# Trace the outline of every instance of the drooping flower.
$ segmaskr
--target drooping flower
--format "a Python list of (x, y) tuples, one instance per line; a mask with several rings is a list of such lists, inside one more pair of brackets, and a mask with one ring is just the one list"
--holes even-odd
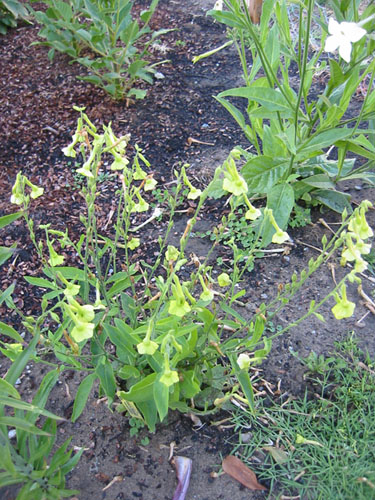
[(200, 189), (196, 188), (193, 186), (191, 186), (190, 190), (187, 196), (188, 199), (194, 200), (200, 197), (202, 193), (202, 192)]
[(179, 379), (177, 371), (168, 369), (166, 369), (163, 374), (160, 378), (160, 382), (161, 382), (168, 387), (180, 381), (179, 380)]
[(135, 248), (139, 247), (140, 243), (140, 239), (136, 237), (132, 237), (128, 242), (127, 245), (130, 250), (134, 250)]
[(327, 52), (333, 52), (337, 49), (339, 49), (339, 54), (348, 64), (351, 58), (352, 44), (357, 42), (366, 34), (366, 30), (362, 28), (357, 24), (352, 22), (345, 22), (339, 23), (334, 19), (330, 17), (328, 27), (329, 35), (326, 40), (324, 50)]
[(178, 258), (180, 254), (179, 250), (175, 247), (172, 245), (168, 245), (167, 251), (166, 252), (165, 257), (168, 262), (171, 261), (176, 261)]
[(155, 342), (149, 339), (145, 338), (142, 342), (137, 345), (137, 349), (139, 354), (144, 355), (142, 354), (152, 355), (155, 353), (158, 348), (158, 344)]
[(347, 299), (346, 287), (344, 283), (341, 288), (341, 297), (337, 292), (335, 295), (336, 305), (331, 309), (336, 319), (342, 319), (347, 318), (352, 316), (355, 308), (355, 304)]
[(23, 189), (23, 177), (21, 172), (20, 171), (17, 175), (16, 180), (12, 188), (12, 194), (10, 200), (11, 204), (21, 205), (23, 204), (25, 199)]
[(190, 312), (191, 308), (186, 299), (181, 285), (177, 276), (174, 276), (175, 285), (172, 285), (173, 298), (170, 302), (168, 310), (169, 313), (177, 316), (182, 317), (186, 314)]
[(205, 302), (210, 302), (213, 300), (214, 296), (213, 292), (207, 286), (204, 281), (202, 276), (200, 274), (199, 276), (200, 281), (203, 289), (202, 293), (200, 295), (200, 300), (204, 301)]
[(155, 187), (157, 185), (157, 181), (151, 176), (149, 176), (148, 178), (147, 176), (144, 186), (144, 191), (152, 191)]
[(95, 326), (93, 323), (88, 323), (84, 322), (76, 321), (74, 326), (70, 334), (73, 339), (77, 342), (81, 342), (88, 339), (92, 337)]
[(241, 353), (238, 357), (237, 359), (237, 363), (241, 370), (248, 370), (250, 366), (251, 361), (249, 356), (246, 354), (245, 353)]
[(287, 232), (283, 231), (278, 225), (273, 214), (273, 213), (272, 209), (266, 207), (264, 210), (264, 214), (269, 220), (276, 232), (273, 234), (272, 238), (272, 242), (277, 244), (281, 244), (288, 240), (289, 236)]
[(61, 255), (57, 254), (57, 252), (55, 251), (51, 242), (47, 242), (48, 247), (50, 256), (49, 260), (48, 258), (48, 263), (53, 267), (55, 267), (63, 264), (64, 260), (64, 257)]
[(246, 181), (239, 174), (237, 170), (236, 165), (232, 157), (230, 159), (225, 162), (226, 169), (224, 172), (225, 177), (223, 181), (223, 189), (235, 195), (235, 196), (239, 196), (242, 194), (247, 194), (248, 188)]

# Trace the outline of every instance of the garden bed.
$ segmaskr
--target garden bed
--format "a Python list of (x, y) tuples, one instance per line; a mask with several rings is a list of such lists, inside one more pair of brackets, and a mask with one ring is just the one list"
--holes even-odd
[[(29, 45), (37, 40), (38, 25), (21, 25), (0, 39), (0, 57), (2, 62), (0, 85), (0, 216), (10, 212), (10, 193), (18, 171), (22, 171), (32, 182), (44, 188), (44, 195), (32, 204), (32, 215), (37, 223), (50, 223), (56, 229), (68, 229), (72, 240), (81, 234), (80, 216), (83, 202), (75, 164), (62, 153), (74, 132), (78, 114), (72, 106), (84, 106), (89, 117), (98, 126), (111, 122), (116, 135), (131, 134), (131, 143), (139, 145), (150, 162), (158, 187), (149, 200), (156, 206), (162, 202), (163, 188), (173, 186), (173, 170), (186, 162), (190, 165), (187, 171), (194, 185), (202, 187), (236, 144), (246, 147), (245, 138), (227, 112), (212, 96), (242, 83), (236, 53), (231, 49), (193, 65), (192, 57), (226, 42), (224, 27), (205, 15), (212, 2), (193, 0), (188, 7), (182, 1), (161, 0), (152, 28), (174, 28), (153, 49), (155, 59), (162, 57), (170, 61), (159, 68), (162, 75), (148, 90), (147, 99), (133, 103), (114, 102), (102, 90), (75, 79), (81, 68), (70, 64), (68, 57), (57, 53), (52, 63), (48, 61), (46, 47)], [(162, 500), (171, 498), (176, 484), (175, 472), (169, 461), (170, 448), (175, 442), (175, 453), (192, 458), (193, 471), (187, 500), (230, 499), (236, 500), (265, 498), (265, 492), (250, 492), (227, 476), (213, 478), (211, 473), (219, 471), (222, 458), (230, 453), (234, 436), (229, 413), (224, 412), (204, 417), (198, 423), (188, 416), (172, 412), (153, 436), (143, 429), (131, 436), (129, 422), (124, 416), (110, 412), (95, 388), (85, 410), (76, 423), (64, 421), (57, 427), (60, 440), (73, 436), (72, 445), (86, 448), (82, 458), (69, 477), (68, 487), (81, 490), (79, 498)], [(269, 357), (259, 370), (259, 388), (270, 396), (278, 387), (283, 397), (303, 395), (305, 391), (304, 368), (290, 352), (291, 348), (305, 358), (311, 351), (328, 356), (335, 342), (342, 340), (353, 330), (371, 356), (375, 355), (375, 319), (364, 303), (354, 285), (350, 290), (351, 300), (357, 303), (355, 316), (337, 323), (327, 305), (322, 312), (327, 322), (310, 319), (275, 341)], [(241, 314), (249, 318), (262, 301), (275, 295), (278, 284), (287, 282), (294, 270), (300, 271), (311, 257), (317, 257), (323, 234), (330, 234), (325, 224), (334, 224), (339, 216), (328, 211), (315, 211), (308, 226), (289, 230), (292, 241), (279, 252), (267, 253), (244, 278), (245, 293)], [(1, 246), (17, 243), (17, 256), (1, 267), (2, 290), (14, 282), (17, 305), (28, 315), (36, 313), (40, 307), (38, 292), (24, 281), (23, 276), (41, 276), (41, 268), (23, 221), (18, 220), (1, 232)], [(329, 267), (319, 269), (294, 304), (288, 305), (272, 327), (284, 326), (308, 307), (310, 300), (322, 298), (342, 270), (336, 261)], [(64, 372), (50, 399), (48, 408), (56, 414), (69, 418), (80, 377), (78, 373)], [(113, 196), (119, 181), (104, 164), (100, 186), (98, 231), (110, 227)], [(165, 227), (165, 218), (147, 225), (143, 234), (146, 242), (134, 256), (134, 260), (153, 259), (158, 235)], [(31, 363), (17, 387), (25, 399), (29, 400), (45, 374), (38, 365)], [(218, 221), (228, 208), (221, 200), (209, 203), (203, 219), (198, 222), (197, 231), (205, 232), (209, 221)], [(354, 204), (366, 198), (374, 202), (374, 190), (359, 182), (342, 187), (350, 193)], [(192, 202), (183, 206), (172, 235), (177, 241), (183, 232)], [(209, 246), (203, 238), (195, 237), (187, 250), (203, 257)], [(368, 271), (362, 282), (368, 296), (375, 290), (375, 277)], [(4, 375), (8, 366), (6, 358), (0, 360), (0, 375)], [(10, 315), (5, 321), (18, 328), (17, 319)], [(14, 493), (10, 488), (1, 498), (12, 500)], [(374, 211), (369, 211), (369, 223), (375, 227)], [(0, 317), (10, 314), (4, 306), (0, 306)], [(74, 256), (66, 252), (67, 261), (74, 265)], [(225, 248), (218, 252), (225, 259)], [(135, 2), (138, 10), (143, 2)]]

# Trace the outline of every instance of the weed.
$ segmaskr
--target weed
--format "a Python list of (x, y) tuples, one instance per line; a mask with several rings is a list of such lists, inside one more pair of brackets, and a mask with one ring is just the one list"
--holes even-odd
[[(266, 482), (270, 490), (269, 498), (295, 497), (307, 499), (334, 500), (367, 500), (374, 497), (375, 469), (375, 422), (373, 417), (375, 410), (375, 379), (372, 362), (361, 350), (355, 337), (351, 335), (344, 342), (336, 344), (333, 356), (328, 358), (311, 354), (304, 361), (310, 372), (315, 372), (315, 393), (313, 398), (306, 393), (304, 397), (299, 399), (290, 398), (281, 405), (275, 402), (266, 406), (264, 400), (258, 401), (258, 418), (245, 411), (238, 411), (233, 416), (240, 438), (234, 449), (239, 452), (256, 472), (259, 480)], [(252, 440), (245, 444), (240, 436), (247, 432), (251, 424)], [(262, 461), (261, 465), (255, 460), (260, 457)]]

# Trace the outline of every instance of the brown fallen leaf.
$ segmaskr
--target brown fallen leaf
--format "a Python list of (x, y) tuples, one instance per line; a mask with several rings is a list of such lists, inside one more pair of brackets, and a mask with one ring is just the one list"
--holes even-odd
[(223, 460), (222, 465), (224, 472), (231, 476), (243, 485), (249, 489), (254, 490), (267, 490), (267, 488), (259, 483), (258, 482), (255, 473), (249, 468), (238, 458), (230, 455)]
[(263, 0), (247, 0), (247, 4), (251, 20), (254, 24), (259, 24), (261, 16)]

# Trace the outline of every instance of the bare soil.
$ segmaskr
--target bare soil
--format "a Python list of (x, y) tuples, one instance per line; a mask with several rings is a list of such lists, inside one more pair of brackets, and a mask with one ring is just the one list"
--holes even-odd
[[(223, 27), (204, 14), (214, 0), (193, 0), (188, 4), (179, 0), (161, 0), (152, 28), (177, 28), (162, 39), (165, 54), (154, 51), (155, 60), (165, 57), (171, 61), (160, 68), (165, 78), (155, 81), (146, 98), (127, 107), (124, 102), (114, 102), (101, 90), (75, 79), (83, 70), (59, 53), (51, 64), (47, 58), (47, 47), (29, 45), (38, 39), (38, 25), (22, 25), (0, 39), (0, 216), (10, 212), (9, 194), (19, 169), (36, 184), (44, 187), (45, 195), (32, 204), (33, 216), (40, 223), (51, 222), (55, 229), (69, 228), (69, 233), (78, 237), (81, 230), (79, 218), (83, 203), (72, 165), (60, 150), (70, 142), (77, 118), (73, 105), (85, 106), (87, 114), (98, 127), (111, 121), (116, 134), (132, 133), (132, 144), (137, 143), (143, 150), (162, 189), (173, 180), (173, 169), (186, 162), (195, 185), (203, 184), (236, 144), (248, 146), (240, 131), (227, 113), (213, 97), (222, 90), (241, 85), (238, 61), (232, 49), (193, 65), (191, 57), (222, 44), (226, 39)], [(136, 437), (130, 437), (128, 420), (123, 416), (112, 412), (99, 400), (96, 387), (83, 414), (75, 424), (64, 422), (58, 428), (59, 440), (73, 435), (72, 445), (87, 448), (78, 465), (69, 478), (67, 487), (80, 489), (79, 499), (166, 500), (172, 498), (176, 483), (175, 471), (168, 460), (171, 442), (175, 442), (175, 454), (189, 456), (193, 461), (193, 471), (187, 500), (253, 500), (267, 498), (267, 492), (250, 492), (224, 474), (215, 480), (210, 473), (219, 471), (222, 458), (230, 453), (235, 431), (228, 421), (221, 425), (216, 424), (231, 415), (224, 413), (202, 418), (202, 426), (196, 426), (188, 416), (172, 412), (153, 436), (143, 430)], [(375, 355), (375, 322), (372, 313), (361, 319), (368, 311), (354, 286), (349, 295), (357, 304), (355, 316), (347, 321), (335, 322), (328, 306), (322, 311), (327, 321), (310, 320), (276, 341), (268, 359), (260, 368), (259, 375), (274, 387), (279, 383), (283, 395), (301, 395), (305, 392), (304, 368), (290, 353), (290, 347), (303, 357), (312, 352), (328, 355), (335, 341), (341, 341), (349, 331), (354, 331), (371, 355)], [(319, 221), (335, 222), (337, 214), (315, 212), (312, 225), (290, 232), (294, 242), (284, 254), (274, 253), (256, 262), (254, 270), (245, 275), (246, 305), (240, 312), (249, 316), (259, 304), (276, 294), (278, 284), (287, 282), (294, 270), (301, 270), (312, 256), (316, 257), (321, 238), (328, 231)], [(0, 246), (17, 242), (17, 259), (9, 261), (0, 269), (2, 290), (15, 282), (17, 304), (28, 314), (36, 313), (40, 306), (40, 294), (23, 280), (23, 276), (42, 274), (23, 222), (17, 221), (0, 233)], [(277, 319), (276, 324), (284, 325), (300, 315), (312, 299), (322, 298), (342, 271), (337, 261), (318, 271), (307, 288)], [(57, 414), (69, 417), (80, 376), (72, 372), (64, 373), (52, 396), (49, 407)], [(99, 228), (105, 228), (112, 205), (112, 194), (116, 188), (116, 179), (107, 179), (101, 184)], [(31, 399), (45, 372), (31, 363), (18, 388), (27, 400)], [(217, 222), (226, 209), (222, 201), (211, 202), (199, 227), (203, 232), (211, 220)], [(353, 204), (365, 198), (375, 201), (374, 190), (360, 184), (343, 187), (352, 194)], [(165, 223), (160, 221), (150, 228), (148, 242), (136, 258), (144, 258), (154, 251), (153, 242)], [(203, 256), (208, 249), (206, 241), (198, 238), (193, 241), (191, 251)], [(1, 321), (10, 322), (21, 330), (16, 318), (0, 305)], [(362, 282), (365, 292), (371, 296), (375, 281), (371, 275)], [(179, 238), (186, 220), (182, 214), (175, 227), (175, 237)], [(3, 377), (8, 366), (6, 358), (0, 358), (0, 373)], [(14, 490), (8, 490), (1, 495), (6, 500), (14, 499)], [(124, 479), (105, 488), (117, 476)], [(370, 212), (371, 224), (375, 226), (374, 212)], [(148, 445), (141, 444), (146, 435), (150, 441)], [(74, 263), (74, 257), (66, 253), (67, 259)], [(142, 2), (138, 1), (135, 6), (140, 10)]]

